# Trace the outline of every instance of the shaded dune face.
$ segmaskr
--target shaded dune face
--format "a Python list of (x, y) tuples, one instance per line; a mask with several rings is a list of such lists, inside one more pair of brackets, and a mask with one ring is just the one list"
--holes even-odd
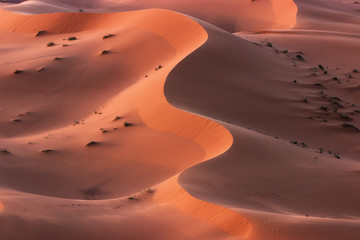
[[(175, 1), (148, 0), (116, 1), (109, 0), (97, 1), (66, 1), (54, 0), (52, 1), (43, 1), (44, 3), (59, 4), (68, 4), (68, 6), (73, 6), (85, 8), (87, 7), (91, 9), (102, 8), (106, 11), (112, 8), (118, 11), (131, 10), (150, 8), (158, 8), (167, 9), (183, 13), (204, 20), (230, 32), (236, 32), (244, 30), (280, 28), (290, 28), (296, 23), (297, 5), (291, 0), (259, 0), (255, 1), (243, 0), (229, 0), (225, 1), (215, 0), (202, 0), (194, 2), (189, 0)], [(7, 8), (11, 11), (21, 11), (21, 5), (14, 6)], [(22, 10), (31, 12), (31, 7), (27, 9)], [(34, 3), (40, 1), (36, 0)], [(27, 1), (30, 3), (33, 1)]]

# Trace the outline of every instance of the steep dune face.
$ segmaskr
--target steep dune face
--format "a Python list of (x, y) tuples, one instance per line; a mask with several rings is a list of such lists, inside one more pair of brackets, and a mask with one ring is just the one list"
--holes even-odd
[[(330, 80), (334, 77), (344, 78), (351, 69), (345, 69), (337, 73), (332, 71), (327, 75), (321, 75), (318, 71), (319, 77), (308, 77), (313, 74), (308, 68), (317, 67), (318, 63), (310, 64), (298, 59), (297, 52), (289, 52), (288, 56), (278, 50), (279, 57), (274, 59), (274, 49), (267, 46), (259, 46), (212, 27), (208, 25), (209, 40), (197, 51), (179, 65), (179, 71), (175, 70), (170, 74), (169, 79), (165, 86), (165, 92), (170, 102), (178, 107), (236, 125), (249, 128), (286, 139), (295, 138), (316, 148), (321, 147), (353, 157), (358, 157), (358, 150), (352, 145), (358, 135), (349, 133), (341, 127), (343, 122), (338, 113), (332, 114), (322, 114), (321, 106), (330, 106), (327, 98), (336, 97), (347, 103), (341, 113), (345, 114), (356, 110), (358, 103), (355, 92), (350, 89), (357, 84), (355, 79), (349, 84), (339, 84)], [(310, 121), (319, 117), (327, 118), (329, 122)], [(264, 126), (262, 116), (267, 116), (270, 121)], [(312, 101), (312, 105), (302, 104), (305, 98)], [(198, 79), (190, 83), (184, 84), (185, 79)], [(358, 116), (354, 115), (354, 125), (358, 125)], [(335, 141), (334, 136), (341, 136), (342, 142)], [(321, 90), (329, 96), (324, 98), (320, 95)], [(206, 79), (206, 89), (204, 84), (200, 79)], [(230, 107), (237, 103), (237, 108)], [(301, 130), (296, 126), (302, 126)], [(214, 69), (210, 73), (209, 69)], [(271, 93), (267, 89), (272, 89)], [(345, 93), (354, 92), (346, 95)]]
[(99, 11), (99, 8), (105, 11), (120, 11), (153, 8), (159, 8), (172, 10), (190, 15), (197, 18), (207, 21), (231, 32), (235, 32), (243, 30), (279, 28), (290, 28), (295, 24), (297, 9), (296, 4), (291, 0), (271, 0), (261, 1), (235, 0), (225, 1), (213, 0), (209, 1), (203, 0), (194, 2), (189, 0), (175, 1), (167, 1), (151, 0), (139, 1), (135, 0), (129, 1), (114, 1), (110, 0), (98, 1), (62, 1), (58, 0), (48, 1), (43, 1), (36, 0), (32, 1), (28, 1), (22, 4), (6, 7), (9, 11), (27, 12), (32, 13), (31, 6), (33, 6), (35, 13), (40, 8), (35, 5), (43, 3), (43, 8), (51, 12), (57, 11), (55, 7), (50, 8), (49, 4), (58, 5), (60, 12), (63, 4), (69, 5), (70, 11), (74, 11), (73, 5), (79, 8), (89, 8), (89, 11)]
[[(339, 33), (340, 38), (334, 38), (328, 33), (308, 33), (304, 31), (286, 31), (295, 39), (300, 37), (307, 40), (307, 45), (289, 41), (288, 36), (279, 35), (275, 38), (270, 38), (268, 33), (250, 36), (239, 34), (242, 38), (254, 40), (254, 44), (225, 33), (202, 22), (209, 35), (209, 39), (203, 46), (178, 65), (170, 75), (165, 87), (165, 92), (169, 101), (179, 108), (205, 115), (226, 123), (234, 138), (233, 146), (222, 155), (184, 171), (180, 176), (180, 184), (194, 197), (234, 209), (250, 220), (252, 229), (247, 239), (335, 239), (339, 238), (356, 239), (360, 237), (359, 224), (359, 208), (357, 203), (360, 197), (358, 190), (359, 149), (356, 144), (358, 136), (357, 131), (348, 131), (343, 123), (359, 126), (359, 115), (355, 113), (360, 101), (353, 89), (358, 83), (359, 75), (351, 68), (358, 66), (354, 60), (357, 55), (356, 34), (349, 36)], [(354, 52), (346, 54), (347, 58), (334, 60), (327, 68), (312, 60), (311, 53), (301, 53), (301, 47), (316, 49), (308, 35), (325, 34), (326, 38), (316, 40), (328, 44), (323, 47), (341, 53), (344, 44), (353, 44), (348, 47)], [(326, 55), (315, 54), (317, 61), (328, 63)], [(191, 78), (191, 88), (183, 81)], [(334, 69), (337, 63), (342, 64), (343, 69)], [(294, 45), (285, 51), (284, 44)], [(333, 48), (328, 42), (328, 38), (334, 43)], [(320, 231), (324, 228), (329, 229), (325, 232)], [(352, 118), (345, 118), (349, 114)]]

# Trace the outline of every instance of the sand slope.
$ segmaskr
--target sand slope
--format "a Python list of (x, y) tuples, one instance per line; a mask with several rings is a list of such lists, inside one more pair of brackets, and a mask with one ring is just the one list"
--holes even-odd
[[(357, 34), (314, 33), (305, 31), (260, 31), (255, 34), (239, 33), (240, 37), (254, 41), (255, 45), (202, 23), (209, 34), (209, 40), (197, 51), (178, 65), (170, 75), (165, 87), (165, 91), (169, 101), (177, 107), (211, 117), (226, 124), (235, 139), (231, 149), (219, 157), (191, 168), (180, 175), (180, 184), (194, 197), (234, 209), (250, 220), (252, 227), (248, 239), (357, 239), (359, 235), (359, 208), (357, 203), (360, 198), (358, 191), (359, 150), (357, 144), (358, 133), (342, 127), (344, 122), (359, 126), (359, 117), (356, 110), (359, 104), (357, 96), (353, 89), (357, 84), (359, 77), (352, 69), (357, 68)], [(331, 49), (333, 54), (343, 54), (347, 58), (337, 59), (328, 59), (329, 54), (312, 53), (309, 49), (315, 49), (321, 42), (323, 49)], [(191, 76), (197, 80), (190, 85), (183, 82)], [(327, 69), (321, 70), (318, 64), (322, 64)], [(352, 52), (342, 52), (348, 47)], [(300, 43), (304, 38), (307, 44)], [(342, 67), (335, 70), (337, 64)], [(345, 116), (351, 114), (351, 119)], [(306, 60), (301, 60), (298, 55)]]
[[(199, 161), (224, 151), (231, 145), (232, 138), (226, 129), (211, 121), (175, 109), (167, 103), (163, 94), (163, 85), (169, 71), (185, 56), (206, 40), (207, 34), (196, 22), (181, 15), (161, 10), (152, 10), (130, 13), (101, 15), (97, 14), (63, 14), (24, 16), (2, 11), (1, 31), (2, 51), (4, 56), (2, 64), (8, 71), (2, 71), (1, 93), (2, 100), (1, 146), (11, 153), (1, 153), (1, 202), (4, 207), (1, 218), (1, 238), (8, 239), (27, 237), (41, 239), (87, 238), (96, 239), (106, 232), (105, 239), (143, 239), (144, 235), (135, 230), (139, 227), (149, 229), (143, 233), (154, 235), (155, 239), (166, 239), (175, 232), (171, 230), (176, 225), (176, 239), (224, 239), (229, 238), (218, 227), (186, 216), (169, 205), (157, 204), (152, 201), (152, 191), (142, 192), (147, 188), (162, 181)], [(108, 199), (125, 195), (122, 199), (99, 202), (71, 200), (75, 198), (84, 199)], [(27, 229), (20, 234), (12, 228), (16, 225)], [(205, 144), (212, 146), (212, 150), (206, 152), (200, 147)], [(96, 226), (89, 231), (89, 217)], [(38, 31), (46, 31), (43, 36), (35, 37)], [(93, 214), (89, 212), (92, 207), (100, 207)], [(105, 40), (101, 37), (110, 33), (114, 35)], [(131, 193), (144, 192), (129, 199)], [(55, 46), (47, 47), (49, 41), (54, 41)], [(66, 40), (72, 36), (77, 36), (75, 41)], [(51, 199), (40, 195), (59, 197)], [(156, 222), (160, 227), (155, 227), (151, 222)], [(178, 31), (171, 30), (178, 25)], [(15, 68), (22, 71), (15, 74)], [(65, 215), (57, 215), (62, 210)], [(69, 221), (69, 216), (74, 216), (73, 220)], [(110, 51), (101, 55), (103, 50)], [(220, 145), (216, 142), (223, 138)], [(114, 68), (114, 62), (120, 63)], [(131, 125), (124, 126), (125, 121)]]
[(245, 30), (275, 28), (290, 28), (295, 24), (296, 20), (297, 6), (292, 0), (264, 0), (260, 1), (236, 0), (225, 1), (215, 0), (207, 1), (209, 0), (193, 1), (186, 0), (178, 1), (142, 0), (121, 1), (105, 0), (78, 1), (58, 0), (29, 0), (20, 4), (4, 7), (10, 11), (34, 14), (50, 12), (79, 11), (80, 8), (87, 12), (103, 12), (124, 11), (153, 8), (167, 9), (183, 13), (207, 21), (231, 32)]
[[(358, 82), (360, 76), (357, 72), (358, 42), (357, 17), (350, 2), (342, 3), (315, 1), (299, 2), (299, 17), (294, 30), (257, 30), (261, 28), (289, 28), (294, 26), (297, 8), (292, 1), (229, 2), (220, 6), (215, 0), (204, 9), (202, 4), (189, 6), (190, 2), (174, 3), (147, 1), (140, 4), (133, 0), (115, 9), (161, 7), (187, 13), (206, 20), (228, 31), (255, 30), (231, 34), (206, 22), (165, 10), (146, 10), (111, 14), (67, 13), (26, 16), (0, 10), (1, 75), (0, 92), (1, 113), (0, 132), (0, 146), (10, 151), (0, 155), (0, 237), (6, 239), (80, 239), (250, 239), (359, 239), (359, 150), (357, 145), (359, 121)], [(332, 20), (340, 26), (327, 24), (328, 16), (338, 6), (339, 17)], [(214, 13), (221, 6), (229, 18)], [(321, 19), (311, 9), (321, 8)], [(94, 8), (100, 2), (88, 2), (87, 7)], [(40, 8), (29, 1), (32, 11)], [(13, 226), (21, 226), (22, 232), (15, 231)], [(86, 6), (77, 1), (74, 8)], [(330, 53), (322, 54), (323, 49), (332, 49)], [(55, 46), (46, 46), (53, 41)], [(333, 54), (342, 58), (331, 58)], [(114, 4), (108, 1), (100, 4)]]

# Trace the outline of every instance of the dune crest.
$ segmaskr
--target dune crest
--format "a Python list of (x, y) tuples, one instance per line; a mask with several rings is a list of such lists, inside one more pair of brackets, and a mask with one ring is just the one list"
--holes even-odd
[[(135, 133), (136, 125), (144, 124), (153, 129), (187, 140), (181, 144), (177, 143), (176, 147), (184, 149), (185, 143), (200, 146), (205, 155), (201, 155), (193, 146), (184, 151), (198, 152), (189, 160), (189, 156), (184, 155), (184, 159), (178, 159), (178, 165), (159, 159), (154, 155), (154, 159), (142, 159), (138, 164), (149, 163), (162, 168), (169, 168), (172, 172), (177, 173), (193, 164), (216, 156), (227, 150), (232, 145), (232, 137), (228, 130), (219, 124), (200, 116), (184, 112), (175, 108), (168, 103), (164, 95), (164, 84), (170, 71), (184, 58), (207, 40), (207, 33), (197, 22), (183, 15), (163, 10), (146, 10), (126, 13), (98, 14), (64, 13), (26, 16), (0, 10), (0, 19), (8, 19), (0, 22), (0, 30), (24, 34), (35, 40), (49, 39), (71, 33), (76, 35), (80, 39), (87, 39), (81, 32), (106, 30), (118, 27), (141, 29), (147, 33), (139, 36), (149, 38), (154, 35), (152, 40), (163, 47), (168, 53), (148, 53), (163, 56), (158, 59), (150, 58), (150, 66), (156, 66), (156, 71), (148, 66), (140, 66), (136, 76), (128, 87), (122, 88), (113, 96), (108, 97), (107, 102), (103, 104), (100, 117), (98, 111), (88, 116), (83, 116), (82, 122), (76, 122), (71, 126), (50, 126), (52, 132), (50, 136), (78, 136), (69, 143), (62, 142), (62, 147), (71, 153), (76, 153), (71, 157), (65, 157), (75, 163), (82, 162), (75, 158), (79, 153), (75, 151), (76, 147), (71, 146), (71, 142), (79, 146), (79, 140), (99, 136), (91, 134), (91, 129), (100, 129), (103, 133), (101, 139), (112, 139), (112, 144), (118, 143), (108, 132), (118, 131), (119, 126), (114, 130), (110, 128), (99, 128), (112, 122), (112, 126), (124, 117), (113, 117), (126, 108), (126, 117), (132, 117), (135, 122), (135, 127), (129, 127), (129, 131)], [(24, 168), (15, 174), (26, 175), (25, 179), (31, 179), (35, 182), (30, 186), (16, 186), (12, 188), (35, 194), (71, 198), (78, 198), (79, 193), (69, 192), (63, 185), (55, 192), (50, 186), (57, 184), (58, 179), (54, 180), (51, 171), (40, 177), (31, 175), (39, 173), (30, 171), (30, 177)], [(108, 149), (101, 155), (116, 160), (116, 155), (127, 155), (129, 150), (115, 150), (98, 141), (89, 141), (85, 148), (96, 156), (97, 148)], [(224, 208), (211, 205), (213, 215), (225, 213), (219, 226), (234, 234), (243, 234), (242, 229), (233, 229), (239, 225), (226, 226), (225, 222), (228, 214), (231, 218), (238, 219), (235, 213)], [(109, 181), (104, 181), (99, 184), (93, 184), (91, 179), (91, 188), (81, 188), (80, 194), (88, 200), (94, 197), (101, 198), (107, 194), (103, 187)], [(43, 142), (37, 131), (29, 127), (25, 136), (10, 138), (12, 143), (11, 148), (16, 154), (16, 147), (26, 141)], [(62, 150), (58, 150), (59, 140), (55, 140), (39, 151), (43, 160), (53, 157), (61, 159), (63, 155)], [(112, 162), (97, 163), (96, 168), (108, 168)], [(89, 56), (86, 64), (90, 64), (94, 59), (98, 61), (99, 56)], [(19, 116), (24, 118), (36, 115), (30, 111)], [(110, 50), (108, 56), (114, 63), (117, 58), (116, 54), (112, 55)], [(145, 177), (149, 174), (144, 174), (143, 189), (149, 182)], [(183, 189), (182, 194), (177, 196), (177, 200), (183, 197), (188, 198)], [(46, 184), (42, 184), (39, 180), (45, 176), (48, 180)], [(206, 220), (212, 219), (205, 216), (200, 215), (195, 217)], [(34, 36), (41, 31), (45, 35), (38, 38)], [(61, 168), (67, 168), (67, 162), (61, 162)], [(163, 181), (160, 174), (157, 178), (156, 183)], [(62, 183), (74, 181), (70, 179), (63, 179)], [(194, 200), (200, 209), (202, 202)], [(119, 175), (126, 175), (126, 167)], [(85, 173), (81, 170), (76, 173), (81, 176)], [(49, 50), (45, 43), (41, 49)], [(65, 93), (69, 90), (65, 88), (60, 90)], [(176, 201), (167, 203), (176, 206)], [(171, 187), (160, 192), (166, 193)], [(84, 154), (83, 144), (80, 153)], [(46, 128), (40, 135), (47, 133)], [(100, 40), (103, 44), (108, 40)], [(148, 136), (141, 132), (142, 137)], [(128, 136), (123, 133), (121, 138)], [(141, 119), (135, 121), (137, 116)], [(85, 104), (85, 109), (90, 106)], [(71, 170), (68, 175), (73, 175)], [(119, 188), (119, 184), (113, 188)], [(184, 210), (188, 214), (194, 214)], [(144, 169), (149, 168), (146, 164)], [(23, 75), (27, 75), (26, 70)]]
[(80, 1), (56, 0), (46, 1), (42, 0), (34, 0), (30, 1), (26, 1), (20, 4), (5, 7), (8, 11), (26, 12), (34, 14), (39, 13), (39, 5), (43, 4), (42, 11), (54, 12), (63, 11), (68, 6), (68, 11), (79, 11), (75, 7), (88, 9), (89, 12), (98, 11), (106, 12), (111, 11), (125, 11), (152, 8), (158, 8), (171, 10), (190, 15), (208, 22), (231, 32), (236, 32), (245, 30), (278, 28), (281, 29), (288, 29), (293, 27), (296, 21), (297, 7), (293, 0), (257, 0), (253, 1), (245, 0), (230, 0), (226, 1), (216, 0), (202, 0), (194, 2), (190, 0), (174, 1), (150, 0), (146, 0), (116, 1), (112, 0), (100, 1)]
[[(0, 172), (0, 213), (6, 208), (0, 219), (0, 237), (18, 233), (2, 223), (18, 226), (26, 230), (22, 235), (36, 236), (39, 232), (55, 236), (70, 239), (127, 239), (142, 240), (148, 236), (158, 240), (246, 239), (250, 240), (267, 239), (318, 240), (359, 239), (359, 149), (357, 145), (360, 125), (358, 50), (357, 3), (318, 0), (288, 1), (273, 0), (185, 1), (136, 0), (130, 1), (80, 1), (75, 2), (74, 8), (85, 6), (103, 11), (118, 4), (112, 11), (153, 7), (166, 8), (191, 15), (191, 17), (167, 10), (156, 9), (119, 13), (63, 13), (25, 16), (0, 10), (0, 64), (5, 70), (0, 72), (0, 103), (0, 135), (1, 159)], [(339, 14), (334, 21), (325, 23), (327, 31), (316, 31), (321, 25), (309, 27), (314, 21), (315, 7), (327, 6), (325, 19), (332, 19), (333, 10), (340, 6)], [(72, 1), (48, 0), (54, 6)], [(292, 31), (293, 26), (310, 28)], [(332, 49), (324, 54), (321, 49)], [(237, 35), (228, 32), (240, 31)]]
[(297, 19), (297, 16), (298, 8), (295, 2), (293, 1), (273, 0), (272, 1), (273, 9), (275, 17), (275, 21), (273, 27), (271, 28), (280, 29), (289, 29), (294, 27), (296, 23)]

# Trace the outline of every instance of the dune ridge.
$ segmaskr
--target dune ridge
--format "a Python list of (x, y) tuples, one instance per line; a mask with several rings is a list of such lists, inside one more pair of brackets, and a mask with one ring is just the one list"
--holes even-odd
[[(195, 2), (188, 0), (184, 0), (180, 2), (172, 1), (150, 0), (115, 1), (111, 0), (103, 1), (81, 1), (55, 0), (47, 1), (32, 0), (6, 7), (8, 11), (22, 12), (32, 14), (36, 14), (40, 11), (43, 13), (64, 11), (65, 5), (70, 9), (67, 11), (78, 11), (76, 7), (85, 9), (86, 12), (101, 11), (106, 12), (135, 10), (153, 8), (167, 9), (185, 14), (204, 20), (224, 29), (231, 32), (236, 32), (242, 30), (280, 28), (289, 29), (295, 24), (296, 20), (297, 7), (293, 0), (270, 0), (254, 1), (242, 0), (238, 1), (232, 0), (226, 2), (217, 0), (207, 1), (203, 0)], [(42, 3), (41, 10), (39, 10)]]
[[(129, 62), (121, 69), (122, 77), (128, 79), (128, 84), (119, 86), (101, 101), (101, 117), (84, 113), (85, 125), (74, 130), (64, 121), (61, 127), (51, 126), (55, 133), (71, 134), (88, 139), (96, 137), (95, 147), (88, 148), (96, 155), (97, 149), (107, 152), (106, 157), (136, 150), (130, 146), (139, 140), (131, 139), (131, 133), (140, 135), (145, 138), (159, 134), (156, 138), (149, 138), (154, 145), (174, 146), (192, 153), (167, 161), (166, 155), (171, 156), (171, 150), (164, 153), (163, 159), (156, 159), (146, 148), (136, 163), (141, 168), (144, 163), (155, 164), (153, 168), (145, 167), (142, 177), (150, 177), (157, 168), (165, 168), (158, 178), (150, 180), (151, 184), (156, 184), (154, 195), (151, 188), (139, 194), (129, 194), (140, 190), (149, 182), (130, 175), (131, 180), (140, 182), (130, 190), (116, 191), (114, 200), (105, 196), (98, 203), (117, 208), (124, 204), (138, 216), (146, 216), (155, 212), (162, 216), (183, 213), (196, 218), (231, 235), (251, 240), (266, 239), (355, 239), (359, 239), (358, 178), (360, 166), (356, 161), (359, 151), (352, 143), (357, 141), (356, 133), (342, 127), (340, 121), (351, 121), (356, 126), (358, 122), (356, 93), (348, 94), (349, 87), (354, 90), (358, 76), (354, 70), (349, 78), (349, 69), (334, 69), (341, 62), (346, 67), (357, 66), (351, 58), (334, 60), (328, 67), (325, 57), (310, 53), (315, 49), (313, 44), (299, 44), (295, 41), (288, 41), (291, 47), (285, 47), (281, 33), (285, 32), (288, 37), (293, 30), (274, 30), (258, 31), (260, 37), (242, 32), (234, 36), (198, 19), (193, 20), (178, 14), (161, 10), (149, 10), (132, 13), (120, 14), (95, 14), (84, 16), (74, 14), (43, 17), (37, 19), (64, 19), (69, 23), (75, 21), (80, 26), (67, 28), (57, 25), (65, 34), (90, 31), (79, 36), (79, 43), (93, 34), (104, 34), (108, 19), (117, 23), (126, 22), (115, 34), (129, 35), (133, 26), (142, 30), (133, 35), (144, 39), (162, 47), (145, 53), (160, 56), (146, 59), (152, 64), (132, 68), (131, 54), (126, 55)], [(353, 33), (339, 31), (317, 32), (302, 29), (293, 31), (294, 36), (308, 40), (310, 35), (326, 36), (319, 43), (331, 40), (335, 43), (348, 42), (356, 46), (357, 35)], [(289, 15), (278, 22), (287, 22), (286, 26), (274, 25), (270, 27), (281, 28), (295, 24), (292, 13), (298, 9), (291, 5), (283, 5), (284, 1), (253, 1), (255, 5), (265, 3), (272, 7), (275, 15), (270, 14), (271, 19), (290, 7)], [(130, 121), (130, 127), (122, 130), (121, 138), (128, 141), (120, 142), (107, 125), (126, 120)], [(112, 45), (100, 45), (109, 50), (106, 54), (110, 63), (118, 60), (116, 53), (129, 51), (132, 47), (116, 48)], [(18, 27), (4, 25), (5, 31), (14, 30), (26, 32), (36, 21), (25, 17)], [(87, 195), (103, 191), (106, 181), (83, 190)], [(5, 203), (5, 216), (14, 206), (10, 197), (2, 196), (0, 201)], [(23, 141), (30, 141), (34, 132), (28, 131), (25, 137), (13, 138), (14, 146)], [(93, 206), (97, 201), (75, 200), (76, 204)], [(128, 205), (138, 201), (145, 210), (139, 211)], [(25, 195), (31, 199), (39, 199), (45, 202), (50, 199), (36, 195)], [(111, 189), (124, 188), (121, 182), (129, 180), (129, 175)], [(103, 134), (97, 135), (85, 132), (100, 128)], [(268, 37), (272, 32), (280, 36), (278, 42)], [(67, 206), (74, 206), (73, 199), (63, 200)], [(121, 213), (128, 217), (134, 216), (122, 208)], [(48, 39), (57, 29), (49, 27)], [(331, 112), (330, 103), (340, 107)], [(343, 141), (339, 144), (333, 136), (340, 136)], [(42, 214), (51, 219), (53, 213)], [(347, 56), (356, 57), (356, 50)], [(293, 126), (305, 126), (300, 131)], [(62, 152), (57, 150), (53, 153), (61, 156)], [(344, 87), (343, 76), (348, 77)], [(119, 175), (125, 175), (126, 171), (119, 171)], [(90, 65), (95, 57), (88, 58)], [(117, 28), (116, 24), (110, 24), (111, 28)], [(179, 32), (172, 31), (175, 25)], [(122, 150), (113, 150), (123, 145)], [(267, 121), (264, 127), (264, 115)], [(232, 108), (235, 102), (237, 109)], [(302, 18), (301, 26), (305, 26)]]
[[(358, 239), (359, 211), (357, 203), (360, 196), (353, 190), (358, 188), (353, 170), (359, 169), (358, 157), (357, 134), (343, 131), (339, 120), (335, 118), (309, 124), (307, 115), (317, 115), (326, 96), (318, 97), (318, 93), (345, 99), (348, 104), (343, 111), (348, 113), (358, 105), (358, 99), (343, 81), (332, 85), (328, 79), (347, 79), (352, 68), (359, 68), (355, 59), (358, 55), (356, 46), (357, 34), (339, 31), (314, 33), (310, 29), (310, 34), (328, 36), (316, 39), (324, 49), (331, 49), (336, 56), (349, 46), (352, 52), (341, 58), (332, 59), (320, 54), (311, 54), (318, 47), (307, 39), (306, 44), (300, 44), (280, 36), (277, 40), (266, 35), (249, 37), (244, 33), (239, 33), (240, 39), (215, 29), (206, 23), (202, 23), (209, 35), (208, 41), (175, 68), (165, 86), (165, 94), (169, 96), (168, 100), (178, 108), (198, 113), (225, 122), (234, 139), (232, 147), (220, 156), (190, 168), (180, 174), (180, 185), (197, 198), (234, 209), (250, 220), (253, 227), (249, 239), (336, 239), (346, 235), (350, 239)], [(180, 82), (191, 77), (198, 79), (206, 79), (207, 89), (203, 88), (205, 82), (200, 81), (190, 87)], [(295, 38), (303, 37), (309, 31), (294, 29)], [(222, 81), (218, 81), (219, 75), (207, 74), (206, 69), (216, 69), (221, 75)], [(358, 76), (353, 80), (346, 80), (350, 85), (357, 85)], [(263, 116), (271, 120), (266, 123), (274, 125), (264, 127)], [(234, 102), (238, 103), (238, 111), (225, 106), (231, 106)], [(330, 71), (324, 73), (317, 70), (324, 66)], [(352, 121), (355, 125), (360, 122), (356, 115)], [(330, 229), (327, 233), (321, 232), (320, 227)], [(242, 39), (253, 39), (253, 45)], [(296, 55), (303, 56), (304, 61), (297, 59)], [(324, 148), (331, 149), (323, 156)], [(309, 134), (305, 134), (307, 127), (311, 127)], [(308, 227), (313, 223), (319, 228)], [(219, 67), (218, 61), (226, 63)], [(270, 92), (266, 89), (271, 89), (279, 93)], [(194, 94), (205, 90), (202, 95)], [(276, 29), (267, 32), (281, 32)], [(285, 30), (289, 35), (293, 30)], [(312, 104), (307, 106), (311, 97)], [(344, 39), (333, 39), (339, 36)], [(334, 46), (328, 43), (333, 40)]]
[[(232, 144), (231, 134), (219, 124), (207, 119), (175, 109), (167, 102), (163, 91), (164, 83), (168, 74), (179, 61), (193, 51), (206, 40), (207, 34), (198, 23), (184, 16), (161, 10), (152, 10), (131, 13), (113, 14), (104, 15), (100, 14), (57, 14), (24, 16), (3, 11), (0, 12), (1, 17), (8, 21), (1, 21), (0, 28), (5, 31), (11, 31), (35, 34), (39, 31), (45, 30), (47, 35), (52, 35), (92, 30), (107, 27), (106, 22), (111, 22), (110, 27), (116, 26), (116, 21), (128, 19), (127, 24), (150, 30), (164, 39), (176, 50), (174, 59), (167, 62), (155, 76), (139, 81), (119, 94), (112, 98), (103, 114), (107, 117), (111, 113), (117, 108), (116, 104), (122, 101), (129, 101), (129, 105), (135, 108), (144, 123), (152, 128), (188, 139), (202, 147), (205, 152), (204, 159), (196, 159), (200, 161), (211, 158), (227, 150)], [(238, 229), (239, 225), (238, 220), (246, 221), (235, 213), (224, 208), (193, 199), (177, 186), (173, 181), (169, 188), (161, 188), (156, 194), (157, 201), (173, 203), (176, 208), (180, 206), (175, 203), (183, 198), (192, 200), (186, 208), (178, 208), (184, 212), (215, 223), (231, 234), (244, 235), (243, 229)], [(160, 197), (163, 191), (165, 195), (172, 188), (178, 189), (180, 194), (176, 196), (176, 201)], [(160, 19), (150, 22), (146, 19), (160, 13), (167, 19), (165, 23)], [(141, 99), (138, 95), (146, 94), (150, 91), (153, 94)], [(180, 23), (176, 31), (168, 30), (174, 28), (174, 23)], [(230, 226), (226, 219), (230, 216), (232, 220)], [(211, 206), (212, 214), (208, 215), (207, 210)], [(68, 131), (66, 127), (57, 131)], [(31, 137), (31, 134), (19, 139)], [(196, 203), (195, 212), (192, 203)], [(94, 116), (85, 120), (90, 121)], [(199, 36), (197, 41), (193, 38)]]
[[(14, 14), (8, 11), (1, 10), (2, 19), (6, 19), (0, 26), (2, 30), (36, 34), (43, 29), (50, 34), (56, 34), (73, 33), (104, 28), (111, 28), (117, 26), (117, 24), (126, 18), (127, 24), (132, 25), (152, 31), (170, 43), (176, 50), (177, 57), (168, 64), (174, 66), (201, 43), (206, 41), (206, 33), (194, 20), (186, 19), (187, 26), (182, 22), (177, 26), (176, 31), (168, 31), (169, 27), (174, 28), (173, 21), (165, 22), (161, 19), (150, 22), (143, 20), (148, 18), (144, 11), (116, 14), (88, 14), (74, 13), (26, 16)], [(128, 98), (135, 102), (132, 104), (137, 104), (139, 113), (147, 124), (156, 129), (185, 137), (193, 141), (202, 146), (207, 150), (217, 152), (216, 143), (225, 141), (223, 152), (231, 145), (231, 135), (218, 124), (212, 121), (184, 112), (177, 110), (168, 104), (164, 96), (158, 98), (163, 93), (163, 85), (160, 85), (160, 81), (156, 81), (149, 82), (145, 88), (142, 83), (129, 89), (125, 94), (129, 94)], [(148, 87), (158, 94), (153, 94), (157, 99), (146, 99), (142, 101), (137, 100), (132, 96), (133, 92), (148, 91)], [(163, 82), (171, 68), (167, 67), (165, 73), (157, 76)], [(199, 35), (199, 40), (195, 40), (195, 35)], [(169, 18), (172, 13), (165, 12)], [(206, 143), (213, 147), (204, 147)], [(177, 18), (184, 18), (178, 14)], [(166, 112), (174, 112), (173, 115)], [(214, 154), (208, 153), (209, 157)], [(184, 41), (187, 37), (190, 40)]]

